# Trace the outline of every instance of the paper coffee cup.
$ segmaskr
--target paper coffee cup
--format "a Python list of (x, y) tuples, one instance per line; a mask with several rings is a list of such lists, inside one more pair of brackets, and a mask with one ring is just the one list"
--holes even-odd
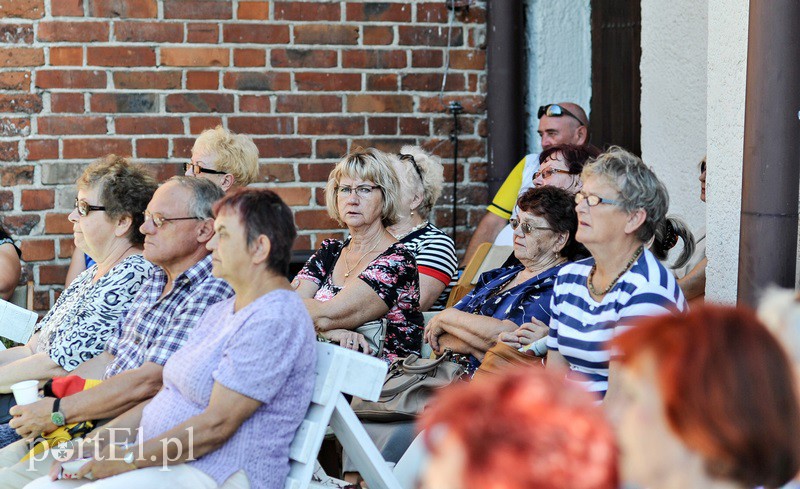
[(13, 384), (10, 388), (18, 405), (24, 405), (33, 403), (38, 400), (38, 380), (27, 380)]

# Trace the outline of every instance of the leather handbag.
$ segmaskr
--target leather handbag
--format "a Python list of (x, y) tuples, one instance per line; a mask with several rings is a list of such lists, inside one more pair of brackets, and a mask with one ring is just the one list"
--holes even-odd
[(535, 366), (542, 367), (543, 363), (543, 358), (535, 356), (529, 353), (521, 352), (505, 343), (499, 341), (487, 351), (480, 366), (473, 375), (472, 380), (477, 381), (486, 378), (490, 378), (502, 373), (511, 368)]
[(356, 332), (364, 336), (370, 348), (370, 355), (378, 357), (382, 356), (387, 326), (387, 320), (384, 318), (367, 322), (355, 329)]
[(444, 354), (436, 359), (421, 359), (414, 354), (402, 359), (397, 359), (391, 364), (378, 401), (367, 401), (354, 397), (350, 405), (358, 417), (363, 420), (386, 422), (415, 419), (423, 410), (435, 390), (445, 387), (460, 379), (466, 370), (463, 366), (449, 361), (452, 353), (449, 349)]

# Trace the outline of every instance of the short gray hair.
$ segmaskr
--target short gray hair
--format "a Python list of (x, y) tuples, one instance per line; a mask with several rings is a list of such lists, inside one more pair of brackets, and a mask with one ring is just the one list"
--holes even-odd
[(398, 158), (393, 158), (394, 167), (400, 180), (401, 190), (412, 189), (423, 196), (422, 202), (417, 210), (421, 217), (426, 219), (441, 194), (444, 180), (444, 169), (440, 158), (425, 151), (421, 147), (407, 145), (402, 147)]
[(628, 212), (633, 212), (640, 208), (646, 211), (646, 219), (636, 232), (639, 240), (644, 243), (654, 236), (656, 228), (665, 217), (669, 206), (669, 197), (666, 187), (649, 167), (645, 165), (639, 157), (617, 146), (612, 146), (593, 161), (586, 165), (581, 175), (581, 179), (585, 182), (589, 177), (602, 177), (617, 189), (620, 195), (619, 199), (622, 209)]
[(175, 181), (192, 192), (193, 199), (189, 206), (189, 211), (192, 216), (203, 219), (213, 218), (212, 208), (214, 203), (219, 200), (224, 196), (224, 191), (215, 183), (210, 180), (201, 178), (182, 176), (174, 176), (167, 181)]

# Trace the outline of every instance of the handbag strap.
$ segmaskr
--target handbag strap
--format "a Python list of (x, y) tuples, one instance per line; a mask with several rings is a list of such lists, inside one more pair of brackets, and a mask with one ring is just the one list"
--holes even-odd
[(446, 349), (444, 353), (438, 358), (424, 365), (415, 365), (412, 363), (420, 358), (416, 355), (411, 355), (403, 360), (401, 367), (403, 370), (409, 373), (425, 374), (437, 368), (441, 364), (449, 359), (452, 353), (451, 349)]
[[(399, 385), (394, 387), (385, 389), (381, 392), (380, 397), (391, 397), (396, 395), (408, 389), (408, 388), (424, 379), (427, 376), (424, 374), (415, 374), (409, 377), (406, 381)], [(388, 377), (387, 382), (390, 378), (394, 377)]]

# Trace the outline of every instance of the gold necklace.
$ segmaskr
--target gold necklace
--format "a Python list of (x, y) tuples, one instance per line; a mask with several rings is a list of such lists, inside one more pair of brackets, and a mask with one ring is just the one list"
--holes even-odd
[(362, 261), (364, 257), (373, 252), (381, 242), (382, 238), (379, 238), (376, 243), (371, 249), (364, 253), (352, 267), (349, 266), (348, 262), (350, 250), (350, 244), (346, 250), (345, 261), (345, 266), (347, 270), (345, 274), (345, 278), (348, 278), (353, 269), (358, 266), (358, 264)]
[(596, 268), (596, 261), (593, 265), (589, 273), (587, 280), (588, 287), (592, 294), (599, 296), (603, 296), (608, 293), (621, 277), (625, 273), (630, 269), (633, 264), (643, 252), (643, 247), (639, 247), (623, 269), (602, 292), (597, 292), (594, 287), (593, 283), (593, 279)]

